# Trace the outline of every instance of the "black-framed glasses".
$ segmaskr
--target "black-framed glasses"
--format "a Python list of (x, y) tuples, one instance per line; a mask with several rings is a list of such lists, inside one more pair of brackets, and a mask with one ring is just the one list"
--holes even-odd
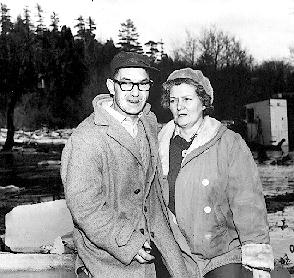
[(130, 91), (135, 87), (133, 86), (137, 85), (139, 91), (148, 91), (151, 87), (153, 83), (153, 81), (151, 80), (140, 82), (122, 81), (118, 81), (120, 80), (113, 79), (114, 82), (118, 84), (119, 84), (121, 90), (124, 91)]

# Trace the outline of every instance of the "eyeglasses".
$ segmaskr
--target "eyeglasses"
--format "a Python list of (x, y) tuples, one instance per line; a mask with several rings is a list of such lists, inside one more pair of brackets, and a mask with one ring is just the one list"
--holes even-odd
[(137, 85), (140, 92), (141, 91), (148, 91), (151, 87), (154, 81), (150, 80), (149, 81), (140, 83), (127, 81), (122, 81), (116, 80), (114, 79), (113, 81), (118, 84), (119, 84), (121, 90), (124, 91), (131, 91), (134, 87), (134, 85)]

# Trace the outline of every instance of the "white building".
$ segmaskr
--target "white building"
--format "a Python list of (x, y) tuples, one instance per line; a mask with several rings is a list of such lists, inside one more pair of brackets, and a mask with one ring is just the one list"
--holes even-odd
[(265, 145), (277, 145), (282, 139), (286, 139), (282, 146), (284, 151), (288, 152), (289, 147), (288, 138), (288, 130), (287, 107), (287, 100), (283, 99), (269, 99), (263, 101), (252, 103), (245, 105), (246, 107), (247, 133), (249, 142), (254, 142)]

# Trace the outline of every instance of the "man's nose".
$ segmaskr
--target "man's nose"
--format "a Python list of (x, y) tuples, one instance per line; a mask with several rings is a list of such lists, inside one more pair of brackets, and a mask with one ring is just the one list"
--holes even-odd
[(139, 96), (139, 90), (138, 86), (140, 86), (138, 84), (134, 84), (133, 89), (131, 91), (131, 95), (135, 97)]

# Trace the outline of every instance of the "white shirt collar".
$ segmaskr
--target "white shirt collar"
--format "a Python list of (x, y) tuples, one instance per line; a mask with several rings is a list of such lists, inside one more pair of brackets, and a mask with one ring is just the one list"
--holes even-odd
[(118, 120), (121, 125), (129, 132), (132, 137), (136, 137), (138, 132), (138, 122), (140, 118), (143, 114), (143, 112), (140, 112), (134, 121), (128, 117), (120, 113), (112, 108), (113, 101), (108, 101), (110, 102), (104, 103), (102, 104), (103, 108), (113, 117), (117, 120)]

